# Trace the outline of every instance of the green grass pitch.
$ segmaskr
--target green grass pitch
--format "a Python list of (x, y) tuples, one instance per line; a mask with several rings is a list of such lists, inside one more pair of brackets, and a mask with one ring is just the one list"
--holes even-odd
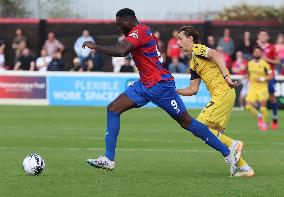
[[(111, 172), (93, 168), (87, 165), (85, 159), (99, 156), (104, 153), (104, 137), (106, 121), (106, 115), (105, 108), (83, 107), (0, 106), (0, 197), (31, 197), (36, 196), (51, 197), (118, 196), (124, 197), (153, 196), (219, 196), (284, 196), (284, 135), (283, 128), (284, 112), (280, 112), (280, 120), (282, 124), (278, 131), (259, 132), (256, 127), (256, 120), (247, 113), (240, 111), (233, 112), (226, 134), (234, 138), (243, 140), (246, 144), (243, 156), (256, 172), (256, 176), (252, 178), (229, 178), (229, 169), (225, 164), (222, 156), (195, 137), (181, 128), (165, 113), (161, 110), (148, 108), (131, 110), (121, 116), (121, 129), (117, 146), (116, 163), (116, 169)], [(22, 167), (22, 161), (26, 155), (37, 152), (45, 159), (47, 169), (39, 176), (25, 176)], [(189, 110), (195, 118), (200, 110)]]

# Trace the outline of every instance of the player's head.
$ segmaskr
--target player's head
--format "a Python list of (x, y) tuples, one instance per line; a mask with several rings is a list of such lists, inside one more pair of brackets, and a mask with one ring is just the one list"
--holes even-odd
[(116, 23), (118, 26), (120, 31), (125, 35), (127, 35), (138, 23), (136, 16), (134, 11), (128, 8), (126, 8), (119, 10), (116, 14)]
[(258, 36), (257, 36), (259, 41), (262, 43), (267, 43), (269, 39), (269, 35), (267, 29), (261, 29), (258, 34)]
[(191, 52), (194, 44), (200, 43), (199, 38), (199, 34), (195, 28), (191, 26), (184, 26), (182, 27), (181, 27), (178, 33), (177, 38), (177, 45), (185, 52)]
[(260, 59), (262, 55), (263, 49), (261, 47), (257, 46), (255, 47), (254, 48), (253, 53), (253, 57), (256, 59)]

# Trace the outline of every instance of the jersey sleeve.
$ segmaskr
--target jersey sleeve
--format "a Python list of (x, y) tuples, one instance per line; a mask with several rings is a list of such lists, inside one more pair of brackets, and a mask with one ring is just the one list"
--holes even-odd
[(264, 60), (264, 65), (265, 73), (267, 74), (271, 74), (272, 72), (270, 65), (265, 61)]
[(201, 78), (197, 73), (190, 68), (191, 77), (190, 80), (192, 80), (196, 79)]
[(211, 49), (209, 48), (204, 45), (199, 44), (195, 44), (193, 48), (193, 54), (198, 57), (206, 57), (207, 59), (208, 51)]
[(137, 29), (135, 29), (129, 33), (125, 39), (126, 40), (134, 45), (135, 48), (139, 47), (141, 44), (141, 40), (143, 39), (143, 35), (141, 30)]

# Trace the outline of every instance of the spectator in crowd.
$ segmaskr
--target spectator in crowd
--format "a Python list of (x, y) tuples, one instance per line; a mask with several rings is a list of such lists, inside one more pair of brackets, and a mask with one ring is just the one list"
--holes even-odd
[[(112, 57), (113, 72), (117, 73), (120, 72), (121, 67), (124, 63), (125, 59), (125, 57)], [(121, 43), (125, 37), (126, 36), (122, 34), (118, 39), (118, 43)]]
[(220, 52), (222, 54), (226, 64), (227, 69), (230, 70), (231, 70), (231, 66), (232, 60), (230, 55), (226, 53), (222, 47), (221, 46), (217, 46), (216, 50)]
[(6, 70), (5, 63), (5, 46), (4, 41), (1, 41), (0, 39), (0, 70)]
[(36, 68), (37, 70), (42, 72), (47, 71), (48, 66), (52, 59), (51, 57), (47, 55), (47, 51), (44, 49), (42, 49), (40, 53), (40, 58), (39, 56), (36, 60)]
[(247, 61), (248, 60), (244, 59), (242, 51), (237, 51), (236, 54), (236, 60), (233, 62), (232, 67), (232, 73), (236, 75), (245, 75), (247, 72)]
[(79, 71), (80, 71), (80, 72), (84, 70), (82, 64), (81, 66), (81, 62), (79, 58), (77, 57), (76, 56), (73, 60), (73, 64), (71, 68), (70, 67), (70, 71), (77, 71), (75, 72)]
[(170, 59), (174, 58), (172, 57), (176, 57), (180, 58), (181, 53), (180, 49), (177, 44), (177, 37), (178, 31), (175, 30), (174, 32), (173, 30), (172, 37), (169, 41), (167, 47), (167, 54)]
[(88, 66), (88, 67), (92, 67), (93, 69), (93, 71), (101, 71), (104, 63), (102, 54), (94, 49), (92, 50), (91, 51), (91, 52), (88, 57), (88, 61), (87, 64), (92, 64), (92, 66)]
[(239, 97), (239, 102), (241, 107), (244, 107), (245, 103), (245, 98), (247, 94), (248, 88), (247, 72), (247, 61), (248, 60), (244, 59), (242, 51), (237, 51), (236, 54), (236, 60), (233, 62), (232, 67), (232, 73), (236, 75), (242, 75), (244, 76), (241, 81), (242, 87)]
[(64, 69), (64, 62), (62, 58), (62, 55), (60, 50), (59, 50), (54, 53), (53, 54), (52, 59), (48, 66), (48, 69), (46, 70), (51, 71), (63, 71)]
[(242, 41), (238, 42), (237, 49), (238, 51), (242, 51), (243, 52), (243, 56), (247, 61), (251, 59), (252, 58), (252, 54), (254, 45), (252, 40), (251, 39), (251, 35), (249, 31), (245, 31), (243, 35)]
[(180, 62), (178, 57), (172, 57), (172, 60), (168, 67), (168, 70), (172, 73), (186, 73), (187, 68), (186, 65), (181, 62)]
[(276, 51), (277, 54), (279, 59), (280, 59), (280, 64), (276, 68), (279, 74), (284, 75), (284, 36), (281, 32), (281, 34), (278, 34), (277, 37), (275, 45)]
[(21, 55), (24, 49), (27, 48), (27, 41), (26, 36), (24, 36), (22, 29), (18, 28), (15, 32), (16, 36), (14, 37), (12, 45), (12, 49), (14, 50), (15, 56), (15, 63), (17, 60)]
[(81, 64), (84, 66), (91, 52), (92, 51), (88, 48), (82, 49), (82, 44), (86, 41), (91, 41), (95, 43), (95, 41), (94, 39), (90, 34), (88, 30), (83, 30), (82, 35), (79, 37), (77, 39), (74, 45), (74, 49), (77, 55), (80, 59)]
[(120, 72), (131, 72), (131, 73), (135, 72), (135, 70), (133, 66), (132, 64), (131, 66), (131, 61), (132, 59), (130, 55), (127, 56), (123, 59), (125, 60), (123, 65), (121, 67)]
[(215, 38), (211, 35), (210, 34), (207, 38), (207, 46), (210, 48), (215, 49), (216, 47), (216, 43)]
[(47, 38), (47, 39), (44, 44), (43, 49), (45, 49), (47, 52), (48, 56), (53, 57), (54, 53), (57, 53), (59, 51), (61, 53), (63, 52), (65, 48), (63, 44), (58, 40), (55, 38), (55, 34), (53, 32), (49, 32)]
[(230, 36), (230, 30), (227, 28), (225, 28), (224, 31), (224, 33), (223, 37), (220, 38), (218, 42), (218, 46), (222, 47), (224, 52), (229, 55), (231, 56), (234, 53), (235, 49), (235, 45), (233, 40)]
[(5, 56), (4, 52), (5, 46), (4, 44), (0, 44), (0, 70), (6, 70), (5, 65)]
[(166, 60), (166, 49), (165, 44), (163, 40), (161, 40), (161, 35), (159, 31), (155, 31), (154, 34), (154, 35), (157, 39), (157, 41), (160, 53), (161, 53), (164, 59), (164, 63)]
[(27, 48), (25, 48), (22, 53), (22, 54), (18, 59), (18, 60), (15, 65), (14, 70), (23, 70), (27, 71), (29, 70), (31, 71), (35, 70), (35, 59), (32, 55), (29, 49)]

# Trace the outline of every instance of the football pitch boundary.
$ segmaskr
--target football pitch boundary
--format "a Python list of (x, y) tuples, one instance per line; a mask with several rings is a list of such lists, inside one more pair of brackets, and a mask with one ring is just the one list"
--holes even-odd
[[(181, 152), (200, 153), (208, 153), (217, 152), (213, 150), (191, 149), (153, 149), (125, 148), (117, 148), (116, 151), (118, 152), (122, 151), (120, 152)], [(106, 149), (104, 148), (89, 148), (69, 147), (57, 147), (53, 148), (49, 147), (33, 147), (33, 149), (42, 150), (48, 150), (67, 151), (103, 151)], [(284, 150), (280, 150), (274, 151), (276, 150), (271, 151), (263, 150), (248, 150), (245, 152), (252, 153), (272, 153), (270, 152), (277, 153), (283, 153), (284, 151)], [(19, 147), (7, 147), (5, 146), (1, 147), (0, 145), (0, 151), (11, 150), (25, 150), (25, 149), (29, 150), (31, 148)]]

